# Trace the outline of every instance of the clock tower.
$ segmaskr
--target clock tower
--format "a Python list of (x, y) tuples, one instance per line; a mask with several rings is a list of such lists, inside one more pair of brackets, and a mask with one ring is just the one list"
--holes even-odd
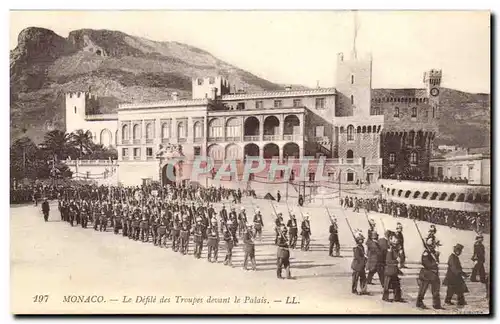
[(442, 71), (439, 70), (432, 69), (424, 73), (423, 81), (426, 86), (427, 94), (429, 101), (429, 105), (432, 110), (432, 114), (433, 118), (438, 118), (439, 114), (439, 110), (440, 104), (439, 100), (441, 93), (441, 87), (440, 87), (442, 75)]

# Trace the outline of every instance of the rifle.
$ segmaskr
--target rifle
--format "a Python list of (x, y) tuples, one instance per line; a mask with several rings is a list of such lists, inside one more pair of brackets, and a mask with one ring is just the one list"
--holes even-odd
[(327, 212), (329, 219), (332, 225), (334, 224), (332, 223), (334, 223), (330, 213), (328, 207), (325, 206), (325, 208)]
[[(287, 241), (287, 239), (284, 235), (279, 227), (276, 228), (278, 232), (283, 239)], [(276, 216), (277, 218), (277, 214), (278, 215), (274, 206), (271, 200), (270, 203), (273, 209), (274, 213)]]
[(415, 220), (414, 221), (415, 226), (423, 244), (426, 251), (438, 262), (438, 258), (437, 257), (430, 249), (426, 243), (422, 236), (419, 228)]

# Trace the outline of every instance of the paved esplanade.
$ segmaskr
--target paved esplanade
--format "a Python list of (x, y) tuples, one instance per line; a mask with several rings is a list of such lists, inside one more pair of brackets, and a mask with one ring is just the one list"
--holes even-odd
[[(220, 243), (218, 264), (206, 262), (206, 245), (201, 259), (195, 259), (192, 254), (194, 243), (190, 243), (190, 254), (185, 256), (153, 245), (131, 240), (120, 235), (113, 235), (111, 227), (105, 233), (70, 225), (61, 221), (56, 202), (51, 204), (51, 215), (48, 223), (44, 223), (40, 208), (29, 205), (11, 207), (11, 310), (16, 313), (257, 313), (329, 313), (372, 314), (389, 313), (433, 314), (434, 310), (420, 310), (414, 307), (418, 289), (416, 280), (420, 267), (422, 245), (412, 221), (374, 213), (368, 214), (376, 220), (378, 232), (382, 234), (381, 217), (386, 229), (394, 229), (398, 221), (403, 222), (408, 269), (402, 269), (405, 275), (401, 277), (403, 294), (408, 303), (388, 303), (381, 300), (381, 288), (376, 274), (375, 285), (367, 285), (372, 296), (358, 296), (351, 294), (351, 268), (353, 239), (340, 209), (329, 209), (338, 219), (342, 258), (328, 257), (329, 220), (325, 209), (317, 207), (303, 208), (303, 212), (310, 212), (312, 233), (311, 251), (305, 253), (299, 249), (291, 252), (292, 274), (296, 280), (280, 280), (276, 278), (276, 249), (274, 239), (272, 209), (268, 200), (254, 200), (254, 205), (261, 209), (265, 223), (263, 241), (256, 243), (257, 272), (242, 270), (243, 256), (242, 241), (233, 251), (233, 269), (222, 264), (225, 252), (224, 243)], [(446, 262), (454, 244), (460, 243), (465, 246), (461, 259), (465, 272), (470, 272), (472, 251), (475, 233), (438, 226), (437, 238), (442, 242), (440, 274), (442, 280), (446, 271)], [(449, 305), (438, 314), (457, 313), (488, 312), (485, 284), (467, 282), (470, 292), (466, 297), (468, 305), (461, 309)], [(350, 210), (344, 212), (354, 228), (362, 229), (365, 237), (368, 225), (364, 213), (355, 214)], [(92, 295), (103, 296), (104, 302), (99, 303), (67, 302), (77, 300), (79, 295)], [(33, 296), (49, 294), (48, 303), (33, 303)], [(252, 206), (247, 197), (243, 202), (251, 221), (253, 215)], [(287, 222), (286, 204), (275, 204)], [(426, 236), (430, 223), (419, 222), (422, 234)], [(156, 296), (156, 302), (145, 304), (146, 298), (136, 298), (149, 295)], [(428, 306), (432, 306), (430, 290), (424, 301)], [(489, 235), (485, 235), (484, 244), (489, 252)], [(290, 206), (295, 209), (300, 227), (301, 217), (298, 208)], [(294, 300), (300, 304), (285, 304), (287, 298)], [(446, 287), (441, 287), (441, 299), (445, 298)], [(159, 303), (162, 296), (169, 298), (169, 302)], [(242, 299), (239, 303), (234, 303), (235, 295)], [(489, 254), (485, 269), (489, 271)], [(125, 304), (124, 299), (131, 297), (131, 302)]]

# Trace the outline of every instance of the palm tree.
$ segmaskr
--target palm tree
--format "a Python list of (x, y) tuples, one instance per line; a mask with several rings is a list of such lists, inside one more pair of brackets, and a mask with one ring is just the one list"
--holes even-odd
[(71, 137), (71, 141), (74, 146), (74, 147), (78, 149), (79, 157), (80, 159), (85, 154), (83, 153), (91, 152), (92, 144), (93, 146), (92, 134), (89, 130), (85, 131), (81, 130), (83, 129), (79, 129), (72, 133)]
[(69, 146), (71, 139), (71, 135), (63, 131), (59, 130), (53, 130), (46, 133), (44, 137), (44, 141), (41, 145), (41, 147), (52, 155), (52, 156), (56, 161), (64, 159), (70, 152), (70, 146)]

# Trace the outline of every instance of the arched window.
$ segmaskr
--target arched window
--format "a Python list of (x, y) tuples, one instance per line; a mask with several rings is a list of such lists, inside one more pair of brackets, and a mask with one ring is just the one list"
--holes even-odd
[(354, 126), (350, 125), (347, 128), (347, 141), (353, 141), (354, 139)]
[(366, 133), (366, 126), (363, 126), (362, 129), (362, 133)]
[(359, 125), (357, 128), (357, 133), (361, 133), (361, 128)]
[(399, 118), (400, 116), (400, 112), (399, 107), (395, 107), (394, 113), (394, 117)]
[(433, 105), (432, 110), (432, 118), (435, 118), (435, 108)]
[(135, 139), (139, 139), (140, 137), (140, 126), (137, 124), (133, 126), (133, 137), (134, 141)]
[(354, 97), (352, 94), (350, 98), (351, 98), (351, 105), (354, 105)]
[(154, 135), (153, 137), (153, 127), (151, 123), (148, 123), (146, 126), (146, 137), (147, 141), (149, 139), (153, 139)]
[(354, 75), (351, 75), (351, 84), (354, 84)]
[(416, 118), (417, 116), (417, 107), (413, 107), (412, 110), (411, 118), (412, 116), (412, 118)]
[(353, 152), (352, 150), (348, 150), (346, 153), (346, 158), (351, 159), (353, 158)]
[(183, 121), (182, 121), (178, 123), (177, 130), (178, 138), (186, 138), (187, 136), (187, 130), (186, 123)]
[(223, 136), (223, 127), (221, 119), (217, 118), (213, 119), (209, 122), (208, 134), (209, 138), (222, 138)]
[(164, 139), (166, 139), (170, 138), (171, 134), (171, 132), (170, 123), (164, 123), (162, 126), (162, 138)]
[(77, 112), (77, 107), (75, 105), (74, 110), (75, 115)]
[(194, 138), (202, 138), (203, 136), (203, 132), (202, 123), (200, 121), (196, 121), (194, 125)]
[(237, 138), (241, 137), (241, 120), (238, 118), (230, 118), (226, 123), (226, 137)]
[(129, 140), (129, 132), (128, 125), (123, 125), (122, 130), (122, 140)]
[(370, 133), (371, 133), (371, 126), (368, 126), (367, 128), (367, 132)]
[(418, 157), (417, 152), (412, 152), (410, 156), (410, 163), (415, 164), (417, 164), (418, 160)]

